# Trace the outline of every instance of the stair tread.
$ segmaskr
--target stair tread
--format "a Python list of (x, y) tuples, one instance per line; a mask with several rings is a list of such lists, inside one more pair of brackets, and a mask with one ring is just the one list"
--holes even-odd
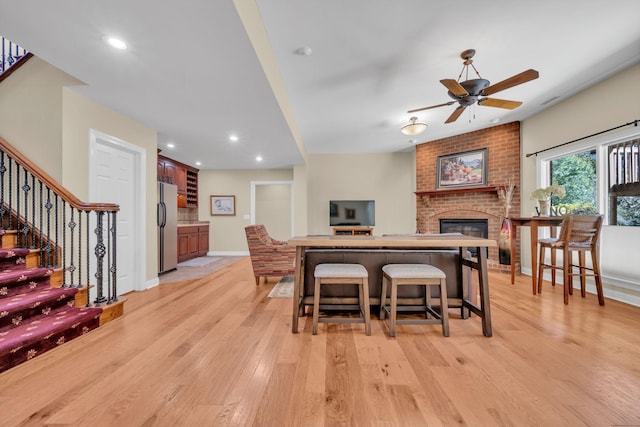
[[(53, 270), (48, 268), (26, 268), (19, 270), (0, 270), (0, 285), (8, 284), (15, 282), (23, 282), (27, 280), (47, 277), (53, 275)], [(2, 295), (0, 292), (0, 298)]]
[(30, 249), (24, 248), (0, 248), (0, 258), (9, 258), (17, 256), (24, 256), (28, 255), (31, 251)]
[(17, 326), (6, 328), (0, 332), (0, 355), (16, 351), (23, 347), (27, 346), (40, 340), (54, 333), (71, 327), (82, 322), (99, 317), (102, 312), (102, 308), (92, 307), (60, 307), (59, 309), (53, 310), (48, 314), (33, 317)]
[(35, 306), (36, 305), (43, 305), (47, 303), (45, 302), (58, 300), (68, 296), (73, 296), (78, 292), (78, 288), (49, 287), (36, 291), (23, 293), (4, 298), (0, 298), (0, 318), (4, 317)]

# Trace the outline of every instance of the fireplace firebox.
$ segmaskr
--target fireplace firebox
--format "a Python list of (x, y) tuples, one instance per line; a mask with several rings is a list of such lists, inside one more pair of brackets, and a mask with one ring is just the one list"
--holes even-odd
[[(477, 237), (488, 238), (488, 219), (440, 219), (440, 233), (452, 233), (456, 232), (464, 235)], [(473, 257), (477, 256), (475, 249), (471, 251)]]

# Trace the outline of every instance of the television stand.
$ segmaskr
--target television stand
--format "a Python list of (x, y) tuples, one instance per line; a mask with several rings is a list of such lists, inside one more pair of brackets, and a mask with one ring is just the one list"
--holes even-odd
[(333, 228), (333, 235), (362, 235), (371, 236), (373, 233), (373, 227), (361, 226), (337, 226)]

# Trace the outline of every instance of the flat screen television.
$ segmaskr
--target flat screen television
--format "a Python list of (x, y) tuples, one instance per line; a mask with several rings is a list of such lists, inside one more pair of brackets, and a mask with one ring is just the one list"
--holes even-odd
[(329, 203), (329, 212), (330, 226), (375, 226), (375, 200), (331, 200)]

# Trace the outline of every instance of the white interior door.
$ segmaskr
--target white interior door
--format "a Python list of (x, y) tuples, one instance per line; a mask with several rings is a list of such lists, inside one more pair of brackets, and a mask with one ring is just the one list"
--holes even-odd
[(146, 199), (140, 194), (141, 190), (144, 151), (137, 147), (117, 139), (92, 130), (91, 134), (90, 163), (90, 198), (92, 202), (117, 203), (120, 207), (117, 216), (117, 268), (116, 272), (117, 290), (118, 295), (137, 290), (144, 283), (142, 279), (142, 268), (145, 264), (141, 255), (144, 251), (144, 240), (138, 234), (144, 228), (141, 220), (144, 207), (142, 200)]

